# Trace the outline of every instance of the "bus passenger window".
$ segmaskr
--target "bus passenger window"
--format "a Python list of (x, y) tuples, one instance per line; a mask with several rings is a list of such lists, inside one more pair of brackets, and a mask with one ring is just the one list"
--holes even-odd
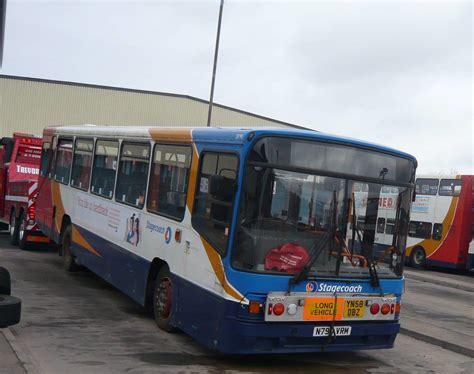
[(144, 206), (145, 195), (148, 176), (148, 170), (150, 151), (150, 146), (148, 143), (144, 144), (134, 143), (123, 143), (120, 157), (115, 198), (116, 201), (136, 206), (140, 208)]
[(395, 219), (392, 219), (388, 218), (386, 222), (385, 233), (391, 235), (393, 235), (395, 226)]
[(428, 222), (416, 221), (410, 221), (409, 226), (409, 231), (408, 235), (411, 237), (426, 239), (430, 239), (431, 237), (432, 224)]
[(418, 178), (416, 181), (416, 194), (419, 195), (436, 195), (438, 191), (438, 187), (439, 181), (440, 180), (436, 179)]
[(109, 198), (112, 198), (116, 175), (118, 152), (118, 141), (101, 140), (97, 140), (96, 143), (94, 160), (92, 173), (91, 192), (98, 195)]
[(201, 173), (198, 180), (192, 220), (193, 227), (210, 241), (217, 250), (222, 253), (226, 252), (232, 214), (234, 197), (236, 189), (236, 184), (238, 161), (237, 156), (226, 154), (208, 153), (204, 153), (202, 157), (201, 169)]
[(378, 218), (377, 223), (377, 233), (384, 233), (385, 225), (385, 218)]
[(147, 210), (178, 220), (182, 220), (185, 213), (189, 172), (191, 161), (191, 149), (189, 146), (169, 145), (156, 144), (154, 149), (150, 179), (147, 206)]
[(68, 139), (59, 139), (58, 148), (57, 146), (56, 163), (54, 173), (54, 179), (59, 182), (65, 184), (69, 184), (69, 178), (72, 161), (72, 140)]
[(433, 231), (432, 238), (435, 240), (440, 240), (442, 239), (442, 235), (443, 227), (442, 223), (437, 223), (433, 225)]
[(461, 191), (462, 185), (462, 180), (458, 179), (442, 179), (440, 183), (439, 194), (441, 196), (459, 196)]
[(47, 174), (48, 170), (50, 167), (49, 163), (50, 163), (51, 152), (50, 147), (50, 143), (48, 142), (44, 142), (42, 146), (41, 160), (40, 171), (40, 176), (45, 177)]
[(73, 161), (71, 181), (71, 185), (85, 191), (88, 190), (92, 163), (93, 141), (92, 139), (87, 140), (83, 139), (76, 139)]

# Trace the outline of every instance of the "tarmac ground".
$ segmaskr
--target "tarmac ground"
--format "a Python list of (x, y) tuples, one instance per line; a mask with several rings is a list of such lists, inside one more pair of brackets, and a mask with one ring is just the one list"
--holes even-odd
[[(0, 235), (0, 264), (10, 270), (13, 281), (13, 294), (23, 300), (21, 324), (0, 330), (0, 373), (192, 373), (290, 373), (470, 373), (474, 372), (474, 361), (472, 357), (474, 292), (468, 290), (473, 278), (469, 275), (458, 276), (436, 272), (423, 273), (407, 269), (406, 293), (402, 303), (402, 330), (393, 349), (344, 353), (331, 353), (227, 357), (205, 349), (184, 333), (169, 334), (158, 329), (152, 317), (144, 312), (140, 306), (98, 277), (85, 269), (71, 274), (62, 270), (62, 260), (53, 251), (45, 249), (23, 251), (9, 244), (7, 235)], [(459, 282), (461, 288), (451, 286), (453, 281)], [(430, 277), (439, 281), (434, 283)]]

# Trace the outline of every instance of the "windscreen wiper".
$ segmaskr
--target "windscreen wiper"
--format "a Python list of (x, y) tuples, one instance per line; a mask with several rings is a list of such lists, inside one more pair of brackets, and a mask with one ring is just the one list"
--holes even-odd
[(330, 212), (332, 219), (331, 226), (328, 232), (325, 233), (321, 241), (318, 243), (317, 239), (315, 239), (312, 249), (310, 258), (303, 268), (291, 278), (289, 279), (288, 288), (288, 294), (291, 290), (291, 287), (308, 278), (309, 273), (311, 268), (316, 261), (319, 257), (323, 250), (330, 242), (333, 238), (334, 233), (334, 217), (336, 210), (335, 193), (334, 191), (331, 212)]

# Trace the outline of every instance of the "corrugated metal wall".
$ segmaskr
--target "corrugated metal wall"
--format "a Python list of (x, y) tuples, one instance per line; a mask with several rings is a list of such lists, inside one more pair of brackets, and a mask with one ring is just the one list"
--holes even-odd
[[(124, 125), (206, 126), (208, 107), (207, 102), (187, 96), (147, 92), (68, 83), (11, 77), (0, 75), (0, 136), (10, 136), (14, 131), (39, 134), (46, 125), (65, 124), (75, 125), (84, 123)], [(250, 126), (254, 127), (267, 126), (293, 126), (282, 122), (221, 106), (213, 106), (212, 124), (224, 126)]]

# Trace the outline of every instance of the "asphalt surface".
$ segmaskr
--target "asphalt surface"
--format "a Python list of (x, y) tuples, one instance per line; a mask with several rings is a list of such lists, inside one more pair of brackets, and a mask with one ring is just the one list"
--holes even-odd
[[(61, 257), (48, 250), (22, 251), (8, 244), (7, 235), (0, 235), (0, 264), (8, 268), (12, 274), (14, 295), (24, 300), (21, 324), (0, 331), (0, 373), (209, 373), (268, 373), (272, 372), (318, 373), (474, 373), (474, 363), (472, 358), (405, 335), (399, 335), (394, 349), (388, 350), (294, 355), (229, 357), (207, 350), (183, 333), (168, 334), (158, 329), (151, 316), (146, 314), (139, 305), (87, 270), (69, 274), (61, 269)], [(402, 307), (402, 312), (408, 317), (429, 309), (425, 299), (419, 300), (416, 294), (422, 294), (429, 298), (444, 298), (452, 293), (452, 289), (442, 290), (425, 282), (411, 283), (407, 285), (406, 301)], [(471, 329), (472, 310), (453, 317), (460, 325), (466, 324), (464, 330)], [(453, 329), (449, 314), (456, 306), (445, 310), (442, 323), (448, 321), (447, 328)], [(456, 294), (452, 301), (464, 307), (465, 295)]]

